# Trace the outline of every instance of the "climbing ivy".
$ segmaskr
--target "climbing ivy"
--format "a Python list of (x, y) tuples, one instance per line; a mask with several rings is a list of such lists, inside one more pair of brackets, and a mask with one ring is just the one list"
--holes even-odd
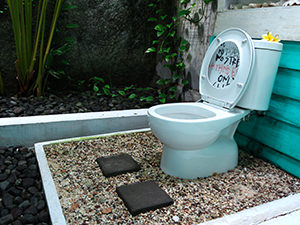
[(164, 67), (169, 68), (172, 77), (168, 79), (160, 79), (156, 82), (158, 85), (159, 102), (164, 103), (168, 100), (179, 100), (178, 87), (183, 87), (189, 83), (187, 79), (185, 79), (185, 65), (183, 57), (184, 53), (189, 49), (190, 43), (179, 35), (178, 31), (178, 27), (185, 19), (193, 23), (197, 23), (204, 17), (204, 8), (211, 0), (203, 0), (202, 8), (193, 14), (191, 10), (195, 7), (196, 3), (189, 4), (192, 0), (177, 0), (176, 3), (177, 11), (174, 16), (172, 11), (168, 13), (165, 8), (171, 2), (167, 0), (154, 0), (147, 6), (153, 8), (154, 16), (147, 19), (154, 24), (154, 29), (156, 33), (156, 37), (152, 42), (152, 46), (147, 49), (145, 53), (156, 53), (161, 56), (164, 62)]

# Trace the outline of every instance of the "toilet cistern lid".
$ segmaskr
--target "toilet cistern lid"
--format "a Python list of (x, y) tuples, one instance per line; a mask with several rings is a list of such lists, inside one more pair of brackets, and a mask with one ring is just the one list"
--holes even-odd
[(201, 95), (201, 99), (206, 102), (228, 109), (232, 109), (239, 101), (246, 89), (252, 75), (252, 71), (254, 66), (255, 56), (254, 45), (250, 36), (244, 31), (238, 28), (231, 28), (224, 31), (217, 36), (210, 45), (203, 60), (200, 73), (199, 86), (199, 90)]

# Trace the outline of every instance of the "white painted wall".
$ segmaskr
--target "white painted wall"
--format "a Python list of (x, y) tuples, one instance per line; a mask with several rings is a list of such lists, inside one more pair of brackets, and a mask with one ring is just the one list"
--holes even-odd
[(277, 7), (257, 8), (249, 9), (229, 10), (221, 12), (218, 12), (216, 21), (214, 34), (215, 35), (228, 28), (233, 27), (237, 27), (242, 29), (249, 33), (252, 38), (261, 38), (262, 34), (266, 34), (268, 31), (272, 31), (274, 35), (278, 33), (281, 40), (296, 41), (300, 41), (300, 6), (292, 6), (290, 7)]

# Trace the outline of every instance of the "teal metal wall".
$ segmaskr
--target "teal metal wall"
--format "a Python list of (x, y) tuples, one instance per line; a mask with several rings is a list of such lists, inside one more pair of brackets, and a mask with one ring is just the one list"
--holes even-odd
[(273, 163), (273, 164), (300, 178), (300, 42), (282, 41), (283, 45), (283, 50), (271, 100), (269, 109), (264, 117), (251, 116), (249, 122), (241, 122), (236, 133), (235, 138), (238, 144), (242, 149)]

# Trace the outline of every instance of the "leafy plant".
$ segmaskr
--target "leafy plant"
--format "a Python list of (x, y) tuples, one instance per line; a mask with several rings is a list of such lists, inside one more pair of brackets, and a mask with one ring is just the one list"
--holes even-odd
[[(33, 17), (33, 0), (7, 0), (8, 5), (11, 16), (17, 55), (17, 59), (15, 63), (17, 72), (17, 77), (21, 95), (26, 95), (33, 91), (37, 96), (41, 96), (42, 92), (45, 67), (49, 53), (55, 29), (57, 21), (62, 5), (63, 0), (55, 0), (55, 4), (49, 32), (46, 32), (46, 14), (50, 0), (39, 0), (37, 7), (37, 15), (35, 21)], [(32, 28), (35, 23), (35, 29)], [(48, 40), (45, 39), (48, 34)]]
[(160, 79), (156, 82), (158, 86), (159, 102), (164, 103), (168, 100), (179, 100), (178, 87), (182, 88), (189, 83), (187, 79), (185, 79), (185, 64), (183, 56), (190, 46), (189, 42), (181, 37), (178, 32), (178, 27), (184, 19), (194, 23), (198, 23), (202, 19), (205, 5), (213, 0), (203, 0), (202, 8), (192, 16), (192, 9), (195, 7), (196, 3), (189, 4), (191, 0), (177, 0), (177, 14), (175, 15), (166, 13), (163, 6), (170, 3), (163, 0), (155, 0), (147, 6), (153, 8), (155, 15), (147, 20), (154, 23), (154, 29), (156, 33), (156, 39), (152, 41), (152, 46), (146, 50), (146, 53), (156, 53), (161, 56), (165, 63), (164, 66), (168, 68), (171, 73), (171, 78), (167, 79)]
[(145, 87), (147, 88), (137, 88), (133, 85), (128, 86), (120, 89), (121, 88), (112, 88), (109, 84), (105, 83), (104, 79), (100, 77), (95, 76), (90, 79), (90, 82), (92, 82), (92, 88), (94, 92), (95, 92), (97, 96), (105, 96), (113, 98), (120, 98), (137, 99), (142, 102), (152, 102), (156, 99), (154, 97), (150, 95), (146, 96), (143, 95), (148, 92), (153, 90), (153, 88)]
[[(55, 78), (56, 79), (60, 79), (60, 80), (65, 78), (70, 81), (75, 82), (79, 82), (76, 80), (74, 81), (70, 76), (66, 74), (65, 69), (65, 67), (69, 66), (70, 64), (65, 57), (66, 53), (70, 52), (73, 45), (75, 41), (72, 37), (65, 37), (67, 38), (60, 39), (53, 42), (53, 46), (50, 51), (45, 65), (46, 70), (45, 79), (47, 79), (49, 75)], [(77, 6), (69, 3), (67, 4), (63, 4), (62, 9), (62, 11), (68, 11), (72, 10), (77, 9)], [(76, 24), (68, 24), (64, 26), (64, 28), (69, 29), (77, 28), (80, 27)], [(60, 30), (57, 26), (56, 31), (57, 33), (61, 33), (61, 28)]]

